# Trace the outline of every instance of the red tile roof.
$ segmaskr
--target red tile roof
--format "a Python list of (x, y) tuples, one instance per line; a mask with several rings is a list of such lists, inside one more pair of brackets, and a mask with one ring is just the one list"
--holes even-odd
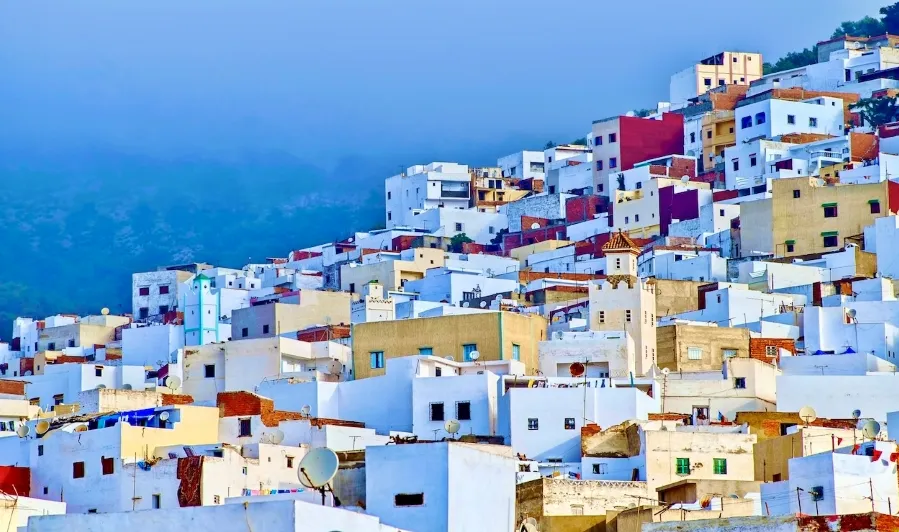
[(640, 253), (640, 248), (634, 241), (621, 231), (620, 230), (616, 233), (613, 233), (609, 241), (602, 246), (602, 251), (605, 253), (610, 251), (627, 250), (636, 253)]

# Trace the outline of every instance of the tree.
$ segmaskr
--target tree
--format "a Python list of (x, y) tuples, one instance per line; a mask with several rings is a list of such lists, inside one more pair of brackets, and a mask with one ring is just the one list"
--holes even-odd
[(773, 64), (769, 63), (763, 63), (764, 74), (769, 74), (792, 69), (817, 63), (817, 45), (810, 49), (806, 48), (800, 52), (790, 52)]
[[(858, 37), (867, 37), (879, 35), (886, 33), (886, 28), (884, 23), (867, 15), (866, 17), (856, 21), (844, 21), (833, 33), (831, 38), (837, 38), (846, 35)], [(881, 13), (882, 11), (887, 8), (882, 8)]]
[(500, 245), (503, 241), (503, 236), (509, 232), (507, 228), (501, 228), (495, 235), (491, 240), (491, 244)]
[(881, 22), (885, 33), (895, 34), (899, 34), (899, 2), (898, 2), (891, 5), (880, 8), (879, 12), (881, 15)]
[(586, 146), (588, 145), (586, 137), (583, 137), (576, 139), (569, 144), (573, 145), (577, 145)]
[(655, 109), (645, 108), (643, 109), (639, 109), (634, 111), (635, 116), (643, 118), (648, 116), (658, 111)]
[(884, 98), (868, 98), (860, 99), (854, 107), (862, 117), (865, 122), (875, 128), (879, 126), (896, 120), (898, 108), (897, 107), (897, 100), (894, 98), (882, 97)]
[(556, 147), (556, 144), (552, 141), (551, 140), (547, 142), (544, 147), (544, 150), (549, 149)]
[(463, 253), (463, 245), (466, 243), (471, 243), (474, 241), (464, 233), (460, 233), (451, 237), (449, 251), (456, 253)]

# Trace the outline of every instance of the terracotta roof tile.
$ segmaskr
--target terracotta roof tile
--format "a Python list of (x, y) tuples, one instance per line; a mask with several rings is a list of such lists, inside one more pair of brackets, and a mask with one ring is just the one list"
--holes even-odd
[(629, 250), (639, 254), (641, 248), (630, 238), (626, 234), (619, 230), (617, 233), (613, 233), (609, 241), (602, 246), (602, 251), (605, 252), (619, 250)]

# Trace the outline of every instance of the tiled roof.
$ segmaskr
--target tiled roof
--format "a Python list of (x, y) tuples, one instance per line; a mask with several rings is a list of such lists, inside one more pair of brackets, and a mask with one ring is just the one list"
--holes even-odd
[(606, 252), (616, 250), (631, 250), (637, 253), (640, 251), (640, 247), (631, 239), (620, 230), (618, 232), (613, 234), (608, 242), (605, 243), (602, 247), (603, 252)]

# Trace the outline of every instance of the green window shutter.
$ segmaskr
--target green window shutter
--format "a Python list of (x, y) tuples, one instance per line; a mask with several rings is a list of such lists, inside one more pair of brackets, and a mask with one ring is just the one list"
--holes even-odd
[(823, 236), (838, 236), (839, 231), (829, 231), (825, 232), (821, 232), (820, 235)]
[(839, 204), (835, 202), (833, 203), (826, 203), (822, 204), (822, 207), (826, 208), (827, 207), (837, 207), (838, 205)]
[(880, 200), (878, 199), (871, 199), (870, 201), (869, 199), (867, 203), (870, 204), (880, 203)]
[(794, 245), (796, 241), (791, 239), (792, 240), (787, 240), (786, 239), (785, 244), (791, 245)]
[(727, 474), (727, 463), (726, 459), (720, 458), (713, 458), (713, 473), (722, 475)]
[(689, 458), (676, 458), (676, 474), (681, 475), (690, 475), (690, 462)]

